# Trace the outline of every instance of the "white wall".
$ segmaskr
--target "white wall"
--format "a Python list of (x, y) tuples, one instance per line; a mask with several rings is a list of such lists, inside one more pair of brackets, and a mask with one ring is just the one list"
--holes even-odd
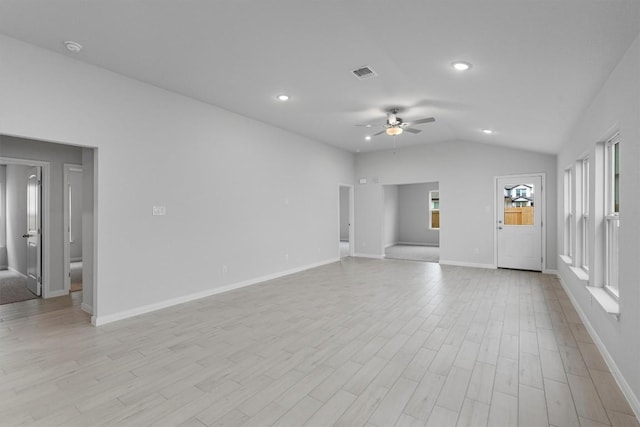
[[(50, 208), (49, 212), (50, 222), (50, 261), (51, 268), (49, 284), (49, 290), (53, 293), (64, 290), (64, 250), (63, 229), (64, 225), (63, 212), (63, 195), (64, 187), (63, 164), (68, 163), (80, 164), (82, 160), (82, 148), (65, 145), (40, 142), (22, 138), (0, 135), (0, 151), (3, 157), (50, 162)], [(25, 172), (24, 196), (26, 201), (26, 174)], [(8, 165), (8, 170), (17, 165)], [(20, 235), (26, 231), (26, 226)], [(22, 246), (25, 246), (23, 238)], [(12, 248), (8, 248), (9, 253)]]
[[(494, 232), (495, 228), (494, 203), (494, 176), (500, 175), (546, 172), (546, 210), (548, 214), (546, 226), (547, 250), (546, 257), (548, 270), (556, 268), (556, 163), (555, 156), (482, 144), (458, 141), (419, 146), (397, 150), (395, 156), (390, 150), (356, 154), (356, 177), (367, 178), (367, 184), (356, 185), (356, 248), (359, 253), (376, 255), (381, 254), (383, 202), (382, 185), (389, 185), (422, 182), (439, 182), (441, 206), (440, 255), (441, 263), (450, 262), (482, 266), (494, 266)], [(469, 193), (470, 186), (474, 190)]]
[(69, 175), (70, 191), (70, 222), (69, 226), (70, 230), (70, 258), (71, 262), (82, 260), (82, 198), (83, 190), (82, 185), (83, 177), (83, 173), (79, 171), (78, 172), (70, 171)]
[(8, 266), (7, 260), (6, 241), (6, 218), (7, 214), (6, 207), (6, 165), (0, 165), (0, 269), (6, 269)]
[(399, 204), (399, 242), (404, 243), (435, 246), (439, 246), (439, 230), (429, 229), (429, 192), (433, 190), (438, 190), (438, 183), (421, 183), (417, 184), (398, 185), (399, 192), (398, 196)]
[[(0, 40), (0, 55), (3, 59), (0, 69), (0, 133), (57, 141), (97, 148), (97, 244), (98, 264), (94, 314), (99, 321), (133, 313), (147, 306), (158, 305), (256, 278), (336, 259), (335, 236), (339, 235), (338, 198), (335, 194), (338, 183), (353, 184), (354, 159), (352, 154), (209, 105), (126, 78), (3, 36)], [(166, 206), (166, 216), (151, 216), (153, 205)], [(296, 108), (294, 104), (277, 108)]]
[[(632, 399), (637, 413), (640, 417), (640, 335), (638, 331), (640, 324), (640, 261), (640, 199), (638, 189), (640, 185), (640, 169), (638, 165), (640, 158), (640, 39), (638, 37), (590, 104), (572, 131), (558, 157), (558, 174), (570, 166), (579, 158), (586, 154), (595, 155), (596, 143), (604, 141), (617, 128), (621, 134), (620, 157), (620, 192), (619, 291), (620, 319), (606, 314), (599, 304), (591, 300), (590, 295), (585, 289), (585, 283), (579, 280), (562, 260), (558, 262), (559, 273), (569, 292), (583, 314), (619, 370), (624, 382), (623, 387), (633, 394)], [(599, 251), (591, 254), (590, 263), (591, 285), (602, 286), (602, 251), (603, 229), (595, 226), (595, 220), (589, 231), (589, 239)], [(592, 183), (591, 188), (602, 187), (601, 182), (597, 182), (595, 172), (602, 169), (602, 164), (598, 161), (591, 166)], [(564, 227), (561, 208), (558, 215), (560, 226), (556, 241), (559, 248), (563, 248)], [(602, 217), (602, 208), (595, 197), (591, 197), (593, 217)], [(562, 180), (558, 180), (558, 207), (564, 198)]]
[(350, 188), (341, 186), (339, 190), (340, 192), (340, 240), (345, 241), (349, 241), (349, 218), (350, 192)]
[(399, 211), (398, 186), (393, 185), (391, 186), (383, 186), (384, 208), (384, 248), (398, 243), (399, 239)]
[(97, 293), (95, 287), (97, 280), (97, 228), (96, 224), (97, 200), (97, 183), (95, 179), (96, 162), (98, 157), (96, 149), (83, 148), (82, 153), (83, 176), (82, 213), (83, 217), (82, 226), (83, 266), (82, 270), (83, 290), (83, 295), (82, 308), (89, 313), (94, 313), (94, 307), (98, 305), (96, 303)]
[(27, 232), (27, 166), (17, 165), (10, 164), (6, 166), (6, 189), (7, 193), (6, 197), (7, 209), (7, 262), (8, 268), (25, 275), (27, 274), (27, 267), (26, 263), (27, 251), (25, 238), (21, 237)]

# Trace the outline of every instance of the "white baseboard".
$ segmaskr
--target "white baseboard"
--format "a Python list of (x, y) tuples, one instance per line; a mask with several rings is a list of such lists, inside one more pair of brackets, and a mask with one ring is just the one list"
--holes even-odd
[(82, 260), (82, 257), (78, 258), (71, 258), (70, 261), (71, 263), (78, 262), (82, 262), (83, 258)]
[(63, 290), (50, 291), (42, 294), (44, 295), (42, 296), (44, 299), (53, 298), (57, 297), (64, 296), (68, 295), (68, 290)]
[(611, 373), (638, 419), (640, 419), (640, 399), (635, 394), (622, 374), (614, 360), (592, 326), (588, 317), (581, 307), (560, 275), (557, 276), (562, 287), (569, 298), (572, 304), (582, 321), (590, 336), (600, 351)]
[(398, 242), (395, 244), (399, 245), (418, 246), (437, 247), (439, 247), (439, 244), (429, 243), (409, 242)]
[(556, 269), (543, 269), (542, 273), (544, 274), (548, 274), (558, 276), (559, 278), (559, 271)]
[(27, 276), (21, 272), (17, 270), (12, 267), (8, 266), (7, 269), (17, 274), (26, 279), (27, 279)]
[(354, 252), (354, 257), (368, 258), (377, 259), (384, 259), (384, 255), (369, 254), (355, 253)]
[(492, 269), (496, 269), (496, 266), (492, 264), (474, 263), (457, 261), (449, 260), (444, 260), (440, 259), (439, 264), (444, 265), (458, 266), (467, 267), (477, 268)]
[(98, 326), (136, 316), (180, 304), (241, 288), (261, 283), (270, 280), (296, 273), (328, 264), (339, 261), (339, 257), (335, 257), (322, 261), (280, 272), (255, 278), (232, 284), (167, 300), (111, 314), (99, 316), (94, 315), (91, 320), (93, 325)]
[[(81, 305), (81, 309), (85, 312), (91, 315), (93, 314), (93, 310), (91, 306), (83, 302)], [(92, 318), (92, 322), (93, 324), (93, 320)]]

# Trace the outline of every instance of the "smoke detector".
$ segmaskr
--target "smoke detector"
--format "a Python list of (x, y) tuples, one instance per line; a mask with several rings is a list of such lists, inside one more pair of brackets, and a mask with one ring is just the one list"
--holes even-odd
[(74, 41), (65, 41), (64, 43), (68, 51), (72, 52), (73, 53), (79, 53), (82, 49), (82, 45)]

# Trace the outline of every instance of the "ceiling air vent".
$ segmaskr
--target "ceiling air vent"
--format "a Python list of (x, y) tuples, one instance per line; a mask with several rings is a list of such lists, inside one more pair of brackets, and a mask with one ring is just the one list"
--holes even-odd
[(377, 75), (371, 68), (367, 66), (363, 66), (352, 71), (353, 74), (358, 78), (362, 80), (363, 79), (367, 79), (373, 77)]

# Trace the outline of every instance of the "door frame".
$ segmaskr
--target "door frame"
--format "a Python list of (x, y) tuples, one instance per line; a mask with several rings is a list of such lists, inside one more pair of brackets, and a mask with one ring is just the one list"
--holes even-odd
[(542, 273), (547, 272), (546, 241), (546, 173), (542, 172), (538, 172), (536, 173), (518, 174), (494, 176), (493, 189), (493, 222), (494, 244), (494, 255), (493, 268), (498, 268), (498, 220), (497, 216), (498, 188), (498, 180), (503, 178), (514, 179), (525, 179), (532, 176), (541, 177), (540, 202), (540, 210), (542, 226), (541, 227), (541, 243)]
[[(344, 187), (349, 189), (349, 256), (353, 258), (355, 251), (355, 232), (354, 197), (354, 184), (348, 184), (338, 183), (338, 199), (339, 203), (338, 210), (338, 235), (339, 237), (340, 214), (340, 189)], [(341, 256), (339, 245), (338, 248), (338, 260)]]
[(0, 164), (8, 164), (27, 166), (35, 166), (41, 168), (41, 213), (41, 268), (40, 275), (42, 279), (42, 298), (49, 298), (64, 295), (61, 291), (51, 292), (50, 287), (51, 274), (50, 249), (51, 238), (50, 215), (50, 174), (51, 168), (49, 162), (40, 161), (18, 158), (0, 157)]
[(64, 269), (63, 267), (64, 281), (63, 288), (67, 294), (70, 290), (70, 238), (69, 240), (70, 232), (70, 218), (69, 195), (69, 188), (70, 172), (82, 172), (83, 168), (81, 164), (63, 163), (63, 184), (64, 188), (63, 195), (63, 229), (64, 251), (63, 257), (64, 261)]

